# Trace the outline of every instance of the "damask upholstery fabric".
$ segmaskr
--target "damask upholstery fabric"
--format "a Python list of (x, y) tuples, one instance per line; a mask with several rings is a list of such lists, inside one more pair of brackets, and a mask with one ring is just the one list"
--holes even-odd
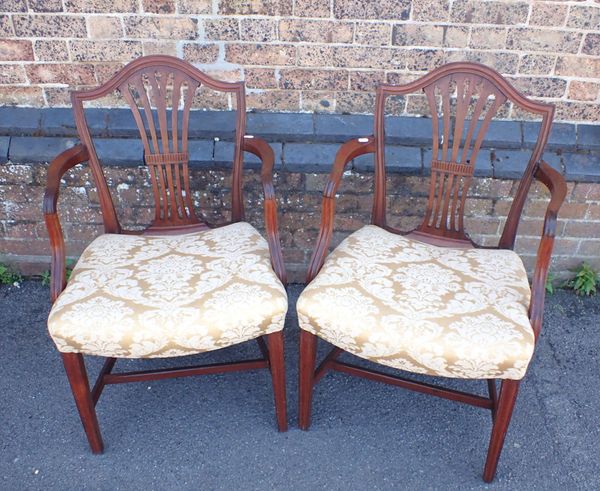
[(385, 365), (411, 372), (440, 376), (472, 379), (497, 378), (518, 380), (524, 376), (534, 348), (534, 336), (528, 317), (530, 290), (525, 269), (518, 255), (512, 251), (488, 249), (460, 249), (436, 247), (369, 225), (352, 234), (330, 254), (318, 275), (302, 293), (297, 304), (300, 327), (357, 356)]
[(187, 355), (222, 348), (283, 329), (287, 305), (286, 291), (272, 269), (267, 242), (249, 223), (236, 223), (221, 228), (175, 236), (140, 236), (105, 234), (94, 240), (85, 250), (73, 271), (69, 283), (52, 308), (48, 323), (49, 331), (59, 351), (125, 358), (153, 358)]

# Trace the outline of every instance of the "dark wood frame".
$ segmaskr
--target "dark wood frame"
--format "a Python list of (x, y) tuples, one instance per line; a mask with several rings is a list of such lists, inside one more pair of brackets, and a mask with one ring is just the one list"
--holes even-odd
[[(428, 243), (440, 246), (478, 247), (462, 230), (462, 216), (457, 222), (461, 227), (446, 227), (447, 208), (453, 205), (448, 192), (444, 203), (438, 210), (434, 200), (435, 186), (433, 177), (427, 213), (443, 215), (442, 224), (436, 228), (426, 224), (407, 232), (387, 227), (385, 209), (384, 110), (386, 96), (404, 95), (423, 89), (434, 106), (432, 87), (441, 80), (459, 81), (468, 78), (482, 80), (498, 95), (495, 100), (508, 99), (524, 110), (532, 112), (542, 117), (540, 132), (512, 205), (497, 248), (513, 249), (519, 221), (528, 191), (534, 178), (550, 189), (551, 197), (546, 213), (533, 277), (529, 317), (536, 340), (542, 327), (545, 286), (555, 236), (557, 215), (566, 194), (566, 183), (561, 175), (541, 159), (550, 130), (554, 109), (552, 105), (533, 101), (520, 94), (499, 74), (490, 68), (474, 63), (459, 62), (442, 66), (416, 81), (402, 86), (384, 85), (377, 88), (374, 135), (351, 140), (341, 146), (337, 154), (323, 195), (320, 231), (309, 266), (306, 281), (311, 282), (321, 269), (328, 252), (333, 233), (336, 194), (345, 168), (354, 158), (364, 154), (375, 154), (375, 194), (371, 223), (394, 233), (407, 235)], [(315, 371), (317, 336), (301, 329), (300, 339), (299, 396), (299, 427), (307, 431), (310, 422), (313, 387), (330, 369), (491, 410), (493, 426), (483, 477), (487, 483), (493, 480), (520, 384), (520, 380), (501, 380), (501, 389), (497, 391), (497, 380), (487, 380), (488, 396), (484, 397), (410, 379), (378, 372), (337, 360), (344, 350), (334, 347)], [(443, 156), (440, 166), (448, 176), (444, 182), (451, 188), (456, 175), (464, 175), (474, 167), (474, 161), (464, 160), (457, 163), (458, 150), (452, 148), (452, 159), (446, 159), (450, 138), (450, 125), (444, 110), (443, 133)], [(434, 160), (439, 153), (438, 126), (437, 111), (433, 111), (433, 132)], [(443, 108), (449, 109), (449, 90), (442, 88)], [(479, 134), (475, 142), (477, 150), (484, 136)], [(484, 119), (482, 134), (488, 129), (489, 121)], [(464, 122), (458, 121), (455, 127), (462, 131)], [(457, 207), (461, 214), (463, 207)]]
[[(277, 209), (272, 179), (275, 155), (266, 141), (254, 136), (245, 134), (245, 90), (243, 82), (228, 83), (213, 79), (186, 62), (170, 56), (155, 55), (140, 58), (130, 63), (107, 82), (96, 89), (71, 93), (71, 97), (77, 129), (82, 143), (61, 153), (49, 164), (43, 209), (51, 246), (51, 298), (53, 303), (66, 286), (65, 244), (57, 207), (61, 178), (70, 169), (79, 164), (87, 162), (92, 172), (98, 191), (105, 232), (117, 234), (175, 234), (207, 229), (213, 226), (200, 221), (184, 203), (188, 182), (187, 142), (188, 118), (192, 97), (186, 97), (183, 111), (182, 148), (178, 148), (177, 137), (169, 143), (166, 127), (167, 107), (159, 102), (156, 110), (160, 128), (151, 127), (152, 141), (147, 137), (140, 111), (134, 113), (145, 147), (144, 155), (147, 165), (154, 165), (153, 180), (156, 214), (153, 224), (141, 232), (125, 230), (121, 227), (85, 117), (83, 102), (97, 99), (111, 93), (140, 74), (156, 70), (172, 74), (174, 81), (195, 81), (217, 91), (231, 93), (237, 98), (237, 114), (235, 136), (235, 150), (232, 175), (232, 210), (231, 223), (242, 221), (244, 217), (242, 186), (243, 152), (250, 152), (262, 160), (261, 178), (264, 195), (264, 219), (272, 266), (279, 279), (286, 285), (286, 275), (283, 261), (277, 222)], [(111, 373), (117, 359), (107, 358), (92, 389), (90, 387), (82, 354), (76, 353), (61, 353), (66, 371), (89, 443), (94, 454), (103, 452), (103, 444), (95, 411), (95, 407), (105, 385), (267, 368), (271, 372), (275, 401), (276, 417), (279, 431), (287, 431), (287, 422), (283, 333), (279, 331), (257, 339), (262, 358), (237, 362), (133, 372)], [(162, 147), (157, 146), (159, 131)], [(163, 152), (165, 148), (173, 148), (172, 152)], [(153, 126), (155, 120), (153, 115), (149, 120)], [(172, 124), (177, 126), (176, 115)], [(170, 204), (175, 207), (165, 211)]]

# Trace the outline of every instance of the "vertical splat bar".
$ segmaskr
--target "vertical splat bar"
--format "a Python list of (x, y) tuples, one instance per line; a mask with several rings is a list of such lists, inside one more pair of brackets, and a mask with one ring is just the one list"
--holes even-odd
[(495, 94), (494, 100), (491, 107), (487, 112), (481, 125), (480, 129), (476, 138), (475, 143), (470, 155), (470, 160), (472, 163), (474, 165), (480, 148), (490, 123), (492, 119), (496, 114), (501, 105), (503, 105), (506, 101), (506, 97), (500, 94)]
[(442, 100), (443, 122), (442, 159), (440, 160), (445, 161), (447, 160), (448, 146), (450, 135), (451, 118), (450, 102), (450, 87), (452, 79), (450, 76), (439, 89), (441, 93)]
[(461, 162), (466, 162), (466, 157), (469, 150), (471, 146), (471, 142), (474, 134), (477, 128), (479, 122), (479, 118), (487, 103), (488, 98), (491, 93), (487, 91), (483, 91), (478, 94), (478, 98), (471, 116), (468, 133), (465, 138), (462, 155), (461, 158)]
[[(189, 118), (194, 95), (200, 84), (198, 81), (187, 80), (187, 89), (185, 93), (182, 123), (182, 142), (181, 146), (182, 152), (188, 153), (188, 140)], [(182, 170), (183, 176), (183, 186), (185, 190), (185, 201), (187, 205), (188, 213), (194, 216), (193, 209), (193, 203), (191, 198), (188, 166), (184, 165)]]
[(456, 76), (457, 84), (457, 95), (456, 110), (455, 123), (451, 161), (456, 162), (457, 160), (467, 115), (471, 100), (473, 91), (474, 81), (465, 75)]
[[(431, 85), (423, 89), (426, 95), (432, 117), (432, 152), (433, 160), (437, 160), (439, 157), (439, 119), (435, 96), (435, 85)], [(430, 223), (433, 209), (432, 204), (432, 200), (430, 199), (427, 204), (426, 211), (423, 223)], [(432, 171), (430, 179), (430, 188), (429, 192), (431, 196), (435, 195), (437, 173)]]

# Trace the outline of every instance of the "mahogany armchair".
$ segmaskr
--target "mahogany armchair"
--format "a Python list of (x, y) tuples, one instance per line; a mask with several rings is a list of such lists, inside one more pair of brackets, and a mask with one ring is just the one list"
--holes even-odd
[[(278, 428), (281, 432), (287, 429), (283, 342), (282, 331), (287, 310), (286, 279), (277, 226), (277, 212), (272, 180), (274, 157), (272, 149), (264, 140), (245, 134), (245, 98), (243, 82), (229, 83), (214, 80), (187, 63), (169, 56), (149, 56), (134, 60), (107, 82), (94, 90), (73, 92), (71, 97), (80, 144), (60, 154), (50, 163), (43, 207), (52, 249), (51, 280), (52, 309), (48, 320), (49, 332), (61, 354), (79, 413), (92, 451), (101, 454), (103, 447), (95, 407), (105, 385), (266, 368), (271, 371)], [(152, 186), (155, 210), (151, 225), (141, 232), (124, 230), (119, 222), (85, 116), (83, 102), (95, 100), (118, 91), (130, 107), (143, 144), (143, 156)], [(190, 187), (188, 145), (188, 131), (193, 98), (200, 86), (232, 95), (237, 103), (235, 138), (231, 192), (231, 222), (209, 227), (195, 210)], [(65, 247), (57, 206), (61, 177), (75, 165), (88, 162), (98, 191), (105, 233), (94, 240), (83, 253), (66, 283)], [(112, 373), (118, 358), (164, 358), (191, 355), (222, 348), (256, 339), (263, 357), (239, 362), (120, 373)], [(242, 178), (244, 151), (254, 154), (262, 160), (262, 184), (265, 196), (264, 213), (267, 241), (244, 218)], [(107, 358), (95, 384), (90, 388), (82, 355), (96, 355)]]
[[(323, 196), (321, 228), (307, 274), (307, 286), (296, 303), (300, 326), (299, 426), (305, 430), (309, 428), (313, 387), (330, 369), (491, 410), (493, 425), (483, 477), (488, 482), (493, 479), (519, 388), (533, 354), (542, 325), (545, 285), (553, 246), (557, 215), (566, 193), (566, 183), (560, 174), (541, 159), (553, 118), (554, 106), (525, 98), (494, 70), (475, 63), (450, 63), (413, 82), (402, 86), (382, 85), (377, 90), (374, 135), (345, 142), (338, 151)], [(540, 131), (496, 247), (480, 247), (469, 237), (464, 226), (465, 204), (477, 156), (491, 121), (501, 106), (507, 103), (541, 117)], [(432, 115), (432, 158), (428, 201), (423, 221), (415, 230), (404, 232), (389, 226), (386, 221), (385, 102), (389, 96), (402, 96), (419, 91), (424, 92)], [(373, 154), (375, 165), (374, 200), (371, 223), (352, 234), (327, 256), (333, 233), (335, 198), (346, 165), (362, 154)], [(526, 196), (534, 178), (542, 182), (552, 194), (547, 209), (531, 287), (519, 256), (512, 250)], [(488, 396), (476, 395), (381, 372), (337, 359), (344, 352), (396, 369), (430, 376), (486, 380)], [(317, 338), (322, 338), (334, 346), (315, 371)]]

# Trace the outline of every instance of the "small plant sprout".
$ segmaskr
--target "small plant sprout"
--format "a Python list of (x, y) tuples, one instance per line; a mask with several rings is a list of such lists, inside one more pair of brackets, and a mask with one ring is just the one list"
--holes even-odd
[(580, 296), (590, 296), (596, 294), (599, 278), (598, 274), (588, 263), (584, 262), (577, 268), (571, 271), (575, 272), (575, 277), (567, 281), (564, 285), (568, 288), (573, 289), (576, 294)]
[(551, 295), (555, 293), (554, 280), (554, 274), (550, 272), (548, 272), (545, 284), (545, 289), (546, 293)]
[(71, 259), (67, 259), (66, 262), (66, 281), (68, 282), (70, 279), (71, 275), (73, 271), (73, 268), (75, 264), (75, 261)]
[(20, 283), (22, 282), (22, 276), (18, 273), (13, 270), (8, 266), (0, 263), (0, 285), (12, 285), (16, 287), (20, 287)]
[(47, 286), (49, 286), (51, 278), (51, 274), (48, 270), (41, 273), (40, 277), (42, 285)]

